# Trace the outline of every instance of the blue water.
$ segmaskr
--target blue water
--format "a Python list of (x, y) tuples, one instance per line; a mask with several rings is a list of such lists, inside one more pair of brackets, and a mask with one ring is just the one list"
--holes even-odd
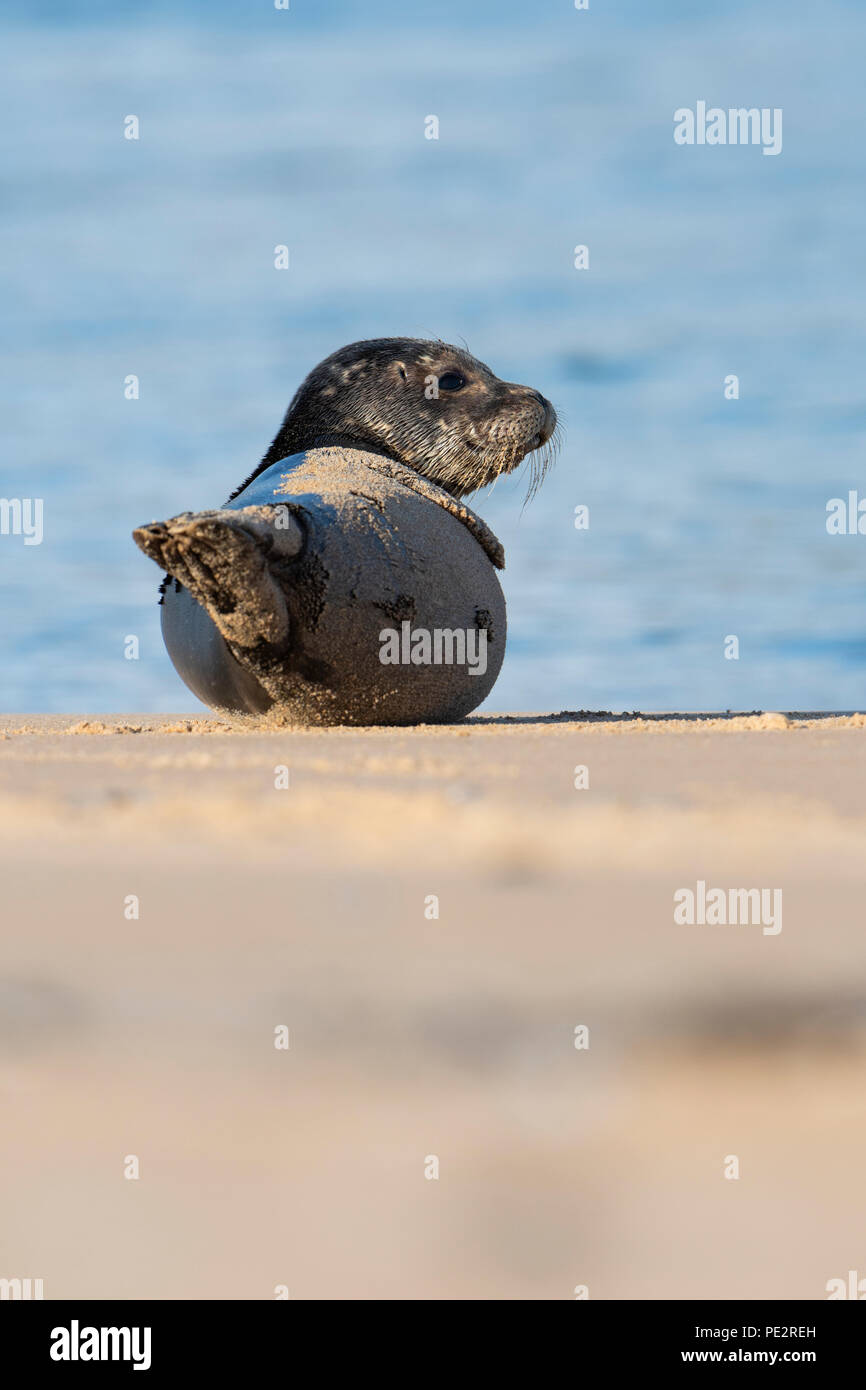
[[(553, 399), (568, 428), (559, 464), (534, 502), (522, 511), (524, 483), (510, 478), (473, 501), (506, 545), (510, 642), (489, 709), (851, 708), (866, 705), (866, 536), (828, 536), (825, 503), (857, 487), (865, 498), (864, 254), (866, 223), (863, 71), (866, 7), (856, 1), (685, 3), (534, 3), (440, 0), (433, 6), (293, 0), (289, 13), (258, 3), (23, 4), (6, 3), (0, 129), (5, 192), (1, 240), (3, 451), (0, 496), (44, 498), (44, 543), (0, 535), (0, 707), (10, 710), (198, 710), (171, 668), (159, 637), (156, 570), (129, 540), (134, 524), (221, 502), (263, 453), (299, 380), (322, 356), (351, 339), (394, 334), (463, 339), (502, 376), (534, 385)], [(674, 109), (707, 104), (783, 108), (783, 153), (769, 158), (753, 147), (677, 147), (672, 138)], [(139, 142), (123, 139), (123, 118), (133, 112), (142, 122)], [(290, 245), (291, 270), (273, 269), (275, 244)], [(590, 270), (572, 268), (575, 244), (590, 246)], [(439, 142), (424, 140), (424, 116), (440, 116)], [(573, 529), (575, 505), (590, 506), (590, 530)], [(123, 399), (127, 374), (140, 376), (140, 400)], [(723, 398), (727, 374), (740, 376), (740, 400)], [(140, 659), (124, 659), (124, 637), (139, 636)], [(740, 660), (724, 659), (727, 635), (739, 636)]]

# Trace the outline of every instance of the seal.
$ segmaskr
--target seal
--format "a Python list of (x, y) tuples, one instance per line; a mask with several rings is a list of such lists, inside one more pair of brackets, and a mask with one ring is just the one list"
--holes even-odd
[(162, 628), (170, 658), (187, 686), (210, 707), (231, 713), (274, 714), (286, 722), (319, 725), (451, 722), (464, 717), (488, 695), (502, 666), (506, 631), (505, 603), (495, 570), (505, 566), (501, 544), (461, 498), (530, 460), (529, 496), (537, 489), (553, 459), (556, 433), (555, 409), (537, 390), (501, 380), (466, 351), (444, 343), (410, 339), (378, 339), (354, 343), (325, 358), (301, 384), (263, 460), (218, 510), (188, 513), (134, 530), (134, 541), (167, 572), (163, 587)]

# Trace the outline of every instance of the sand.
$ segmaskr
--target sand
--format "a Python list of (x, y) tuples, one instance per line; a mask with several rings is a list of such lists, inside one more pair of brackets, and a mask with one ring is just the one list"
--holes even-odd
[[(0, 1237), (0, 1278), (42, 1278), (45, 1297), (272, 1298), (280, 1285), (294, 1298), (573, 1298), (579, 1285), (593, 1298), (825, 1298), (827, 1281), (866, 1269), (862, 1191), (866, 1038), (866, 716), (761, 713), (730, 716), (576, 715), (475, 717), (454, 728), (269, 730), (183, 716), (7, 716), (0, 720), (0, 821), (5, 932), (0, 981), (0, 1160), (7, 1199)], [(782, 927), (675, 923), (674, 893), (709, 888), (782, 889)]]

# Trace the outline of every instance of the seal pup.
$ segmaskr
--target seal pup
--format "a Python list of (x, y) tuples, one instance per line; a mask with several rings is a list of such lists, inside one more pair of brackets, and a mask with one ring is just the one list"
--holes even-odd
[(505, 649), (505, 603), (495, 570), (504, 567), (504, 553), (496, 537), (460, 499), (530, 459), (530, 496), (552, 462), (557, 415), (549, 401), (534, 389), (501, 380), (466, 351), (444, 343), (410, 339), (379, 339), (353, 343), (324, 359), (301, 384), (265, 457), (219, 510), (189, 513), (133, 531), (137, 545), (164, 569), (162, 629), (171, 660), (184, 681), (203, 702), (222, 711), (261, 714), (272, 711), (287, 722), (307, 724), (400, 724), (458, 721), (485, 699), (499, 673)]

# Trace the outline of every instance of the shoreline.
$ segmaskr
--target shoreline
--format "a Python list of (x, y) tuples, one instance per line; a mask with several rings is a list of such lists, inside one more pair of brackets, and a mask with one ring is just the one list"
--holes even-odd
[[(14, 1120), (0, 1132), (0, 1162), (17, 1197), (6, 1228), (3, 1274), (39, 1274), (47, 1297), (268, 1298), (284, 1282), (294, 1298), (570, 1298), (579, 1283), (595, 1298), (824, 1298), (827, 1281), (858, 1265), (851, 1230), (866, 1154), (861, 1100), (866, 1050), (866, 959), (862, 923), (866, 873), (866, 715), (592, 716), (482, 716), (450, 728), (253, 730), (186, 716), (22, 715), (0, 717), (0, 868), (9, 923), (0, 978), (0, 1086)], [(700, 888), (781, 893), (778, 934), (756, 921), (685, 925), (674, 920), (676, 894)], [(141, 1181), (123, 1181), (127, 1154), (140, 1156)], [(740, 1157), (742, 1181), (724, 1180), (728, 1155)], [(428, 1155), (439, 1156), (440, 1180), (424, 1179)], [(289, 1028), (290, 1049), (275, 1051), (274, 1030)]]

